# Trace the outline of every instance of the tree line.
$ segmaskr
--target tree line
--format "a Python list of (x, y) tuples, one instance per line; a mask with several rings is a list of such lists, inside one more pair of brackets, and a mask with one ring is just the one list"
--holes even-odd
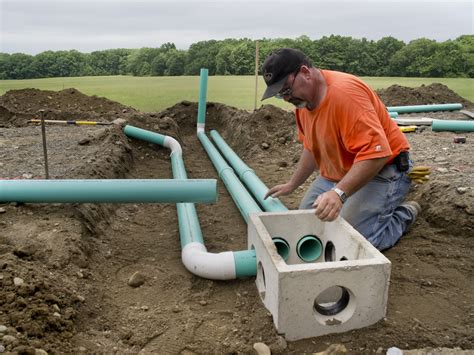
[[(252, 75), (255, 71), (255, 53), (256, 41), (244, 38), (240, 39), (210, 40), (194, 43), (186, 50), (177, 49), (173, 43), (165, 43), (156, 48), (126, 49), (113, 49), (83, 53), (76, 50), (60, 51), (46, 51), (33, 56), (21, 53), (8, 54), (0, 52), (0, 79), (23, 79), (57, 77), (119, 75), (148, 76), (167, 76), (198, 75), (201, 68), (209, 68), (209, 75)], [(336, 35), (330, 35), (314, 41), (305, 35), (294, 39), (259, 39), (259, 57), (260, 63), (275, 49), (283, 47), (297, 48), (307, 54), (318, 68), (342, 71), (361, 76), (443, 77), (474, 77), (474, 35), (463, 35), (454, 40), (439, 42), (425, 38), (417, 39), (407, 43), (389, 36), (376, 41)]]

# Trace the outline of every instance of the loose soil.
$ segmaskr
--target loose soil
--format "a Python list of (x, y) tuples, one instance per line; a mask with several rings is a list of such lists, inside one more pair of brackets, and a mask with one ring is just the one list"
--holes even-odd
[[(472, 252), (474, 245), (474, 133), (433, 132), (427, 128), (408, 135), (415, 165), (429, 165), (432, 171), (429, 181), (422, 185), (413, 184), (409, 197), (420, 202), (423, 210), (411, 231), (392, 249), (383, 253), (393, 262), (387, 317), (369, 328), (287, 343), (275, 330), (271, 316), (260, 300), (253, 278), (225, 281), (206, 280), (190, 274), (182, 264), (176, 208), (174, 204), (0, 204), (0, 349), (21, 354), (34, 354), (36, 348), (52, 353), (107, 353), (128, 354), (171, 353), (192, 354), (253, 353), (253, 343), (265, 342), (274, 353), (295, 354), (323, 351), (331, 344), (342, 343), (352, 353), (380, 353), (393, 346), (408, 349), (432, 347), (473, 349), (474, 288)], [(126, 178), (172, 178), (168, 149), (124, 137), (123, 122), (172, 136), (181, 142), (188, 178), (219, 178), (196, 137), (197, 103), (182, 102), (159, 113), (144, 113), (103, 98), (87, 96), (72, 88), (57, 92), (27, 89), (8, 92), (0, 98), (0, 179), (41, 179), (44, 173), (40, 127), (26, 122), (38, 116), (38, 109), (45, 109), (47, 119), (87, 119), (115, 122), (108, 126), (81, 126), (47, 125), (50, 176), (55, 179)], [(206, 129), (216, 129), (269, 187), (287, 181), (297, 164), (301, 146), (296, 139), (293, 113), (266, 105), (253, 113), (216, 103), (207, 105)], [(217, 204), (196, 206), (206, 246), (210, 252), (246, 249), (247, 226), (220, 180)], [(440, 83), (413, 89), (396, 86), (378, 92), (387, 105), (463, 102), (471, 111), (474, 107)], [(281, 199), (291, 209), (296, 209), (305, 190), (306, 184), (293, 194)], [(458, 112), (422, 114), (442, 119), (469, 119)], [(135, 289), (127, 284), (136, 271), (144, 275), (144, 283)], [(467, 137), (464, 144), (452, 143), (456, 135)]]

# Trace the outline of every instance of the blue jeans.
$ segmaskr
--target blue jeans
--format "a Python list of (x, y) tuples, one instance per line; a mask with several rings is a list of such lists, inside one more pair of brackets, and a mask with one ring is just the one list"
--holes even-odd
[[(400, 172), (395, 165), (391, 164), (386, 166), (367, 184), (347, 199), (341, 211), (341, 216), (379, 250), (387, 249), (395, 245), (406, 231), (415, 217), (409, 209), (400, 204), (406, 196), (410, 186), (410, 180), (406, 173)], [(334, 187), (336, 183), (319, 176), (312, 184), (301, 201), (300, 209), (311, 209), (313, 203), (318, 196)]]

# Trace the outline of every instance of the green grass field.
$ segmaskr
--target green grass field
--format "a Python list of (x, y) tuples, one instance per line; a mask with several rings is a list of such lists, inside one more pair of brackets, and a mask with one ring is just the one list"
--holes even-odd
[[(160, 111), (183, 100), (198, 101), (199, 77), (195, 76), (171, 77), (143, 77), (121, 76), (105, 76), (101, 77), (86, 77), (56, 78), (25, 80), (0, 80), (0, 96), (8, 90), (26, 88), (35, 88), (55, 91), (73, 87), (88, 95), (94, 95), (111, 99), (146, 112)], [(207, 101), (218, 102), (244, 109), (253, 109), (255, 100), (255, 76), (209, 76)], [(388, 77), (366, 77), (361, 78), (375, 89), (385, 88), (395, 84), (412, 87), (420, 86), (421, 84), (442, 83), (466, 99), (474, 102), (474, 79), (456, 78), (410, 78)], [(257, 108), (261, 105), (260, 99), (265, 85), (261, 77), (258, 84), (258, 93)], [(292, 106), (276, 99), (270, 99), (265, 102), (285, 108), (290, 108)]]

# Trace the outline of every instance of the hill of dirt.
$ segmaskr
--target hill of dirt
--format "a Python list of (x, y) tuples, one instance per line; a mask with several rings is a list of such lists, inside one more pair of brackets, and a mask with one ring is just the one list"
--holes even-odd
[[(350, 353), (380, 353), (393, 346), (405, 349), (427, 348), (474, 349), (473, 324), (474, 289), (472, 252), (474, 244), (474, 134), (466, 133), (466, 144), (453, 143), (454, 133), (424, 129), (408, 135), (415, 165), (429, 165), (432, 172), (428, 184), (412, 184), (410, 198), (420, 201), (423, 210), (414, 227), (395, 247), (384, 253), (393, 263), (386, 319), (368, 328), (287, 343), (275, 330), (271, 316), (262, 304), (253, 278), (225, 281), (205, 280), (191, 274), (182, 265), (176, 207), (172, 204), (34, 204), (0, 203), (0, 350), (21, 354), (33, 354), (41, 349), (49, 353), (88, 354), (92, 353), (143, 354), (162, 353), (193, 354), (251, 353), (254, 342), (265, 342), (274, 353), (295, 354), (319, 352), (336, 343), (344, 344)], [(196, 137), (197, 103), (183, 101), (161, 112), (143, 113), (107, 99), (87, 96), (72, 88), (57, 92), (27, 89), (8, 92), (0, 98), (0, 179), (42, 179), (44, 172), (40, 127), (26, 123), (44, 108), (49, 119), (95, 119), (114, 123), (107, 126), (76, 126), (48, 125), (46, 129), (50, 175), (54, 179), (127, 178), (172, 178), (169, 150), (125, 137), (122, 130), (125, 123), (175, 137), (181, 142), (188, 178), (219, 178)], [(296, 139), (293, 114), (267, 104), (253, 113), (216, 103), (207, 103), (206, 130), (216, 129), (269, 187), (288, 180), (297, 164), (301, 146)], [(210, 252), (246, 249), (247, 225), (220, 180), (217, 204), (196, 206), (206, 246)], [(463, 101), (445, 86), (434, 84), (416, 89), (395, 87), (379, 92), (386, 105), (462, 102), (472, 108), (472, 103)], [(281, 200), (291, 209), (296, 209), (306, 185)], [(467, 119), (460, 112), (424, 114), (442, 119)], [(128, 281), (137, 272), (143, 276), (141, 287), (131, 287)]]
[(454, 103), (460, 103), (469, 108), (474, 105), (469, 101), (460, 96), (451, 90), (445, 85), (438, 83), (434, 83), (429, 85), (423, 85), (419, 87), (413, 88), (397, 85), (393, 85), (386, 89), (377, 90), (377, 93), (386, 106), (417, 105), (439, 104)]

